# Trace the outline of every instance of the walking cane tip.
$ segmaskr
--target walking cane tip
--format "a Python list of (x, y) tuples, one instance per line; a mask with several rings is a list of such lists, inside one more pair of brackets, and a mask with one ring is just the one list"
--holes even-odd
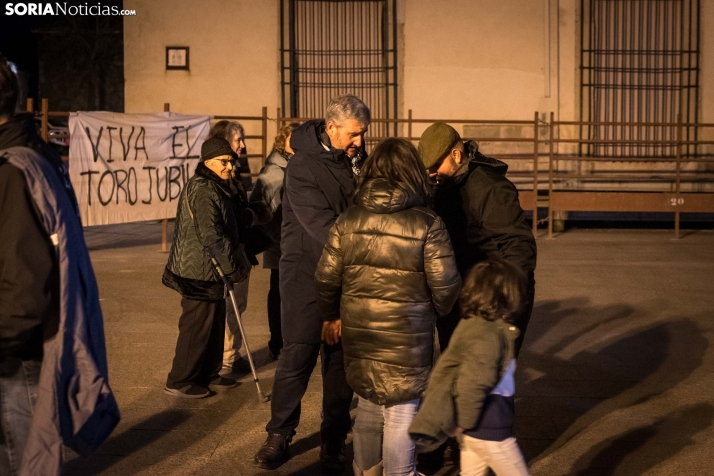
[(261, 403), (266, 403), (270, 401), (271, 399), (271, 395), (267, 395), (267, 396), (261, 393), (260, 395), (259, 393), (259, 399)]

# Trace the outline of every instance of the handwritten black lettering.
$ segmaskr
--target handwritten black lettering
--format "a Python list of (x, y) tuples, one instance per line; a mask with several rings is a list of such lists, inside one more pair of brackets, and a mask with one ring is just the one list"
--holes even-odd
[(92, 205), (91, 196), (91, 187), (92, 183), (91, 180), (91, 176), (94, 174), (98, 174), (101, 172), (90, 170), (89, 171), (81, 172), (80, 175), (81, 176), (87, 175), (88, 179), (88, 184), (87, 188), (88, 192), (88, 205)]
[[(138, 183), (136, 171), (134, 167), (130, 167), (128, 173), (128, 185), (129, 189), (128, 198), (130, 205), (135, 205), (138, 199)], [(133, 184), (133, 199), (131, 192), (132, 190), (131, 185)]]
[(131, 148), (131, 139), (133, 135), (135, 128), (136, 127), (132, 126), (130, 134), (127, 141), (126, 145), (124, 144), (123, 135), (123, 128), (120, 128), (120, 137), (122, 148), (123, 157), (123, 161), (126, 161)]
[[(135, 156), (134, 160), (137, 160), (138, 154), (141, 149), (145, 155), (145, 160), (149, 160), (148, 154), (145, 145), (145, 136), (146, 132), (144, 127), (142, 126), (136, 138), (135, 143)], [(141, 147), (139, 147), (139, 140), (141, 140)]]
[[(179, 197), (182, 189), (181, 183), (179, 181), (181, 174), (182, 166), (170, 166), (168, 175), (167, 179), (169, 184), (169, 202)], [(176, 186), (178, 190), (175, 196), (173, 193), (173, 185), (177, 185)], [(174, 172), (176, 173), (174, 177)]]
[[(109, 170), (104, 172), (101, 176), (99, 180), (97, 191), (99, 200), (101, 205), (105, 206), (111, 202), (114, 192), (116, 188), (115, 177), (112, 171)], [(104, 180), (107, 176), (111, 177), (111, 182), (112, 186), (110, 194), (108, 199), (104, 200), (102, 196), (102, 184)]]
[[(178, 143), (176, 141), (176, 137), (179, 131), (185, 128), (183, 127), (185, 126), (174, 126), (171, 128), (175, 131), (174, 132), (172, 136), (172, 153), (173, 155), (169, 158), (184, 158), (182, 157), (178, 157), (177, 155), (176, 148), (180, 147), (184, 144)], [(188, 141), (188, 132), (186, 129), (187, 139), (187, 143)]]
[(129, 193), (125, 186), (126, 181), (127, 183), (128, 176), (128, 172), (124, 170), (119, 169), (114, 171), (115, 176), (116, 190), (116, 203), (119, 204), (119, 190), (123, 190), (125, 197), (125, 201), (129, 201)]
[(157, 195), (160, 201), (165, 201), (168, 195), (168, 171), (167, 167), (164, 167), (165, 174), (164, 177), (165, 178), (164, 183), (164, 197), (161, 196), (161, 189), (159, 169), (156, 169), (156, 174), (157, 182), (156, 180), (157, 188)]
[(93, 155), (93, 161), (96, 163), (99, 155), (98, 151), (98, 147), (100, 142), (103, 130), (103, 127), (100, 128), (98, 134), (96, 143), (92, 142), (91, 132), (90, 131), (89, 127), (85, 127), (85, 130), (89, 139), (90, 143), (92, 147)]
[[(148, 201), (146, 200), (142, 200), (143, 205), (144, 204), (151, 204), (152, 198), (152, 190), (153, 186), (152, 175), (152, 170), (156, 170), (156, 167), (150, 166), (141, 167), (148, 172), (149, 182), (149, 188), (148, 186), (149, 193), (149, 197)], [(158, 181), (158, 176), (157, 179)]]
[(107, 163), (110, 163), (114, 161), (112, 155), (112, 150), (113, 140), (112, 131), (118, 129), (115, 127), (107, 126), (107, 130), (109, 135), (109, 151)]
[[(189, 130), (194, 126), (192, 125), (185, 129), (186, 137), (186, 141), (187, 151), (185, 159), (189, 159), (200, 158), (200, 155), (190, 155), (191, 153), (192, 146), (189, 139)], [(197, 141), (194, 141), (194, 146), (196, 142)]]

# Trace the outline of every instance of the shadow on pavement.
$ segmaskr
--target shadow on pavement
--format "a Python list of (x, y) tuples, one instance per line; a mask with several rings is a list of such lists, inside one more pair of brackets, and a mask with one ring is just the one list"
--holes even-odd
[(714, 406), (702, 403), (683, 407), (658, 420), (652, 425), (641, 426), (599, 443), (576, 461), (572, 470), (572, 475), (579, 469), (578, 476), (584, 476), (595, 474), (606, 476), (615, 474), (616, 469), (620, 474), (641, 474), (672, 457), (686, 447), (695, 443), (692, 439), (693, 435), (710, 427), (714, 419)]
[[(551, 301), (539, 304), (534, 311), (535, 325), (528, 329), (527, 339), (531, 342), (547, 339), (550, 331), (557, 332), (559, 339), (542, 350), (542, 346), (537, 346), (538, 353), (525, 349), (519, 360), (520, 368), (540, 376), (523, 384), (517, 383), (516, 432), (526, 457), (531, 463), (546, 458), (587, 428), (615, 411), (643, 403), (669, 390), (685, 379), (702, 364), (708, 342), (693, 319), (683, 318), (632, 329), (642, 319), (637, 319), (633, 309), (626, 305), (601, 307), (591, 306), (587, 298), (559, 302)], [(586, 347), (569, 358), (558, 357), (558, 353), (566, 353), (571, 346)], [(527, 414), (534, 412), (541, 416), (519, 418), (518, 413)], [(692, 409), (708, 416), (709, 408)], [(638, 436), (647, 437), (647, 429), (642, 429)], [(598, 444), (598, 452), (604, 449)], [(630, 450), (638, 449), (631, 445)]]
[(75, 458), (64, 465), (64, 475), (78, 475), (87, 476), (100, 474), (125, 457), (144, 448), (162, 437), (166, 432), (152, 431), (142, 431), (142, 438), (137, 438), (136, 431), (159, 426), (167, 430), (175, 428), (190, 419), (190, 413), (178, 410), (166, 410), (151, 416), (119, 434), (110, 437), (102, 446), (99, 453), (88, 458)]

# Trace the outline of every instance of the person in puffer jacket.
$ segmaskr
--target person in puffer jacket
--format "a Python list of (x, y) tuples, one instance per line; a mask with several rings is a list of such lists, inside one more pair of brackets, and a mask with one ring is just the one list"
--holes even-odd
[(529, 475), (528, 470), (512, 431), (514, 412), (515, 373), (516, 365), (515, 355), (516, 341), (520, 333), (513, 321), (520, 311), (523, 294), (527, 291), (525, 274), (513, 264), (504, 260), (492, 259), (476, 264), (466, 275), (459, 302), (463, 314), (452, 336), (449, 346), (439, 359), (430, 378), (423, 402), (409, 429), (410, 434), (421, 449), (435, 448), (450, 436), (455, 436), (460, 442), (461, 475), (468, 476), (485, 475), (489, 467), (498, 475)]
[(448, 233), (441, 219), (426, 206), (429, 193), (427, 176), (414, 146), (402, 139), (388, 139), (376, 147), (364, 163), (355, 197), (356, 204), (342, 213), (331, 230), (316, 271), (318, 302), (325, 319), (332, 322), (326, 329), (324, 339), (328, 344), (342, 339), (347, 381), (359, 398), (354, 434), (354, 470), (357, 475), (416, 475), (413, 444), (406, 430), (416, 412), (433, 363), (436, 318), (449, 312), (458, 297), (461, 282)]

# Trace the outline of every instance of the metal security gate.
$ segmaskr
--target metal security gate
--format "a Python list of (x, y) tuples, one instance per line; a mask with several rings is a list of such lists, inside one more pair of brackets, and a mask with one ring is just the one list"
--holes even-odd
[[(581, 139), (593, 141), (580, 146), (580, 155), (608, 157), (672, 157), (676, 155), (675, 147), (671, 142), (676, 140), (677, 128), (673, 125), (655, 125), (659, 123), (676, 123), (680, 114), (683, 123), (696, 124), (698, 116), (699, 36), (699, 0), (581, 0), (581, 121), (601, 124), (582, 126), (580, 132)], [(697, 127), (684, 127), (684, 140), (697, 140)], [(696, 153), (695, 147), (682, 150), (689, 155)], [(598, 140), (617, 141), (616, 143), (597, 143)]]
[[(281, 43), (282, 105), (283, 111), (296, 118), (321, 118), (331, 98), (340, 94), (348, 93), (357, 95), (370, 107), (373, 119), (392, 119), (397, 117), (396, 0), (282, 0), (281, 5)], [(387, 132), (387, 124), (381, 123), (370, 126), (370, 136), (384, 136)]]

